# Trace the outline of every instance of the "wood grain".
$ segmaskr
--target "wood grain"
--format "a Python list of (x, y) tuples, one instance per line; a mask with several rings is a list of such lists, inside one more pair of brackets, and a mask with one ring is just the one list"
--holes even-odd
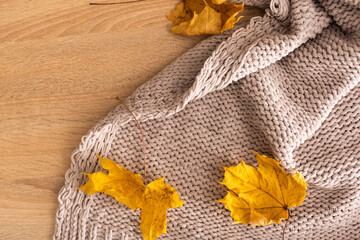
[[(182, 53), (207, 36), (189, 37), (170, 34), (171, 23), (165, 17), (177, 4), (179, 0), (150, 0), (128, 4), (105, 6), (89, 6), (89, 1), (39, 0), (0, 0), (0, 148), (1, 152), (0, 191), (0, 239), (50, 239), (53, 233), (55, 215), (58, 204), (57, 194), (64, 182), (64, 175), (70, 164), (70, 156), (84, 134), (99, 120), (117, 105), (115, 97), (124, 98)], [(248, 19), (253, 16), (262, 14), (260, 10), (249, 8), (245, 13)]]

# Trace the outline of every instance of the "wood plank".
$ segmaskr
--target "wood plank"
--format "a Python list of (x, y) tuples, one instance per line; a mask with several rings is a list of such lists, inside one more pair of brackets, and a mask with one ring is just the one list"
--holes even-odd
[[(0, 239), (50, 239), (54, 229), (55, 212), (58, 206), (57, 195), (64, 182), (64, 174), (69, 167), (71, 154), (87, 131), (117, 105), (116, 97), (125, 98), (139, 86), (188, 49), (194, 46), (207, 36), (188, 37), (170, 34), (171, 23), (165, 17), (177, 4), (179, 0), (148, 0), (136, 3), (106, 6), (88, 6), (89, 1), (39, 0), (0, 0), (0, 148), (1, 152), (0, 197)], [(260, 10), (249, 8), (246, 13), (248, 19), (253, 16), (262, 14)]]

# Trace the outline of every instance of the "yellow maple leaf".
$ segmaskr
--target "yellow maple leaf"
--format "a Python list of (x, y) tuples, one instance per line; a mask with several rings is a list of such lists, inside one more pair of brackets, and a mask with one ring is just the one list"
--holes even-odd
[(155, 239), (162, 234), (166, 232), (167, 221), (166, 218), (166, 211), (169, 209), (183, 206), (183, 202), (174, 188), (169, 185), (164, 183), (164, 177), (158, 179), (145, 186), (144, 186), (141, 175), (137, 174), (134, 174), (111, 160), (103, 158), (97, 155), (103, 168), (108, 170), (109, 174), (102, 172), (98, 172), (90, 174), (84, 173), (90, 178), (82, 187), (78, 188), (90, 195), (94, 193), (101, 192), (111, 196), (121, 203), (134, 210), (141, 208), (141, 220), (140, 227), (144, 239), (151, 240)]
[(244, 4), (237, 5), (233, 2), (229, 3), (224, 0), (185, 0), (178, 4), (175, 10), (174, 10), (168, 15), (168, 19), (173, 22), (173, 26), (171, 30), (172, 33), (187, 35), (215, 34), (219, 34), (229, 29), (233, 28), (234, 24), (242, 17), (237, 17), (238, 13), (244, 10)]
[(259, 225), (267, 225), (271, 223), (275, 223), (279, 224), (281, 220), (288, 218), (288, 210), (289, 208), (301, 205), (306, 195), (306, 189), (308, 185), (305, 181), (302, 173), (296, 172), (292, 175), (287, 173), (280, 167), (280, 163), (275, 160), (264, 155), (260, 155), (254, 151), (258, 164), (258, 170), (254, 167), (245, 164), (243, 160), (238, 166), (228, 167), (224, 167), (225, 171), (224, 179), (221, 183), (231, 190), (220, 202), (224, 204), (226, 209), (230, 210), (235, 223), (250, 224), (254, 226)]

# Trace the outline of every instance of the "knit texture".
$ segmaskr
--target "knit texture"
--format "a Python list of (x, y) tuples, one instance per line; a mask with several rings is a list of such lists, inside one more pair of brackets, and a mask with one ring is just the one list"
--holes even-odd
[[(256, 166), (253, 150), (282, 161), (283, 167), (291, 173), (292, 167), (303, 173), (308, 184), (307, 195), (302, 205), (291, 210), (291, 217), (285, 234), (287, 239), (360, 239), (360, 102), (360, 0), (247, 0), (246, 4), (267, 9), (264, 17), (254, 17), (245, 28), (241, 24), (229, 31), (206, 39), (180, 57), (136, 91), (125, 101), (142, 125), (147, 149), (147, 183), (163, 176), (179, 193), (184, 202), (184, 207), (167, 210), (168, 220), (167, 234), (161, 235), (159, 239), (281, 239), (282, 225), (252, 227), (233, 223), (230, 214), (218, 200), (226, 196), (226, 188), (218, 183), (223, 179), (224, 171), (222, 167), (238, 165), (242, 157), (250, 165)], [(65, 185), (60, 192), (54, 239), (103, 239), (110, 240), (141, 239), (139, 211), (133, 211), (109, 196), (99, 193), (89, 196), (76, 188), (84, 184), (88, 178), (82, 172), (90, 173), (102, 170), (94, 153), (112, 159), (132, 172), (142, 174), (143, 166), (140, 132), (130, 114), (120, 105), (83, 137), (81, 143), (72, 155), (71, 166), (65, 177)]]

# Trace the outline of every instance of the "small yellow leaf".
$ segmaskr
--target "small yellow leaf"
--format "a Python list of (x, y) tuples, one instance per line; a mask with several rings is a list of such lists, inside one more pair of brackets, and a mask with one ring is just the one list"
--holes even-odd
[(255, 152), (258, 164), (258, 169), (248, 165), (246, 165), (243, 160), (238, 166), (230, 167), (225, 167), (225, 174), (224, 179), (221, 183), (231, 190), (220, 202), (223, 203), (226, 209), (230, 210), (235, 223), (250, 224), (254, 226), (259, 225), (267, 225), (271, 223), (275, 223), (279, 224), (282, 219), (288, 219), (288, 208), (301, 205), (306, 195), (306, 191), (307, 185), (302, 174), (298, 172), (292, 175), (287, 173), (280, 167), (280, 163), (273, 159), (259, 154)]
[(109, 174), (102, 172), (98, 172), (91, 174), (86, 174), (89, 178), (85, 185), (79, 188), (90, 195), (97, 192), (101, 192), (111, 196), (121, 203), (134, 210), (141, 208), (141, 222), (140, 227), (144, 239), (149, 240), (153, 240), (162, 234), (166, 232), (166, 211), (171, 208), (179, 207), (183, 206), (183, 202), (174, 188), (169, 185), (164, 183), (164, 177), (158, 179), (145, 186), (144, 185), (141, 176), (138, 174), (134, 174), (117, 164), (112, 160), (103, 158), (97, 155), (103, 168), (108, 170)]
[(226, 30), (231, 29), (234, 25), (241, 17), (237, 17), (238, 13), (242, 11), (244, 4), (227, 3), (226, 0), (185, 0), (178, 4), (178, 6), (168, 15), (168, 19), (173, 22), (173, 26), (171, 30), (172, 33), (187, 35), (215, 34), (219, 34)]
[(168, 19), (172, 21), (174, 26), (177, 25), (178, 25), (183, 22), (187, 22), (191, 20), (191, 16), (188, 14), (186, 14), (185, 7), (185, 6), (184, 2), (181, 2), (176, 8), (176, 9), (169, 13), (171, 14), (168, 15)]

